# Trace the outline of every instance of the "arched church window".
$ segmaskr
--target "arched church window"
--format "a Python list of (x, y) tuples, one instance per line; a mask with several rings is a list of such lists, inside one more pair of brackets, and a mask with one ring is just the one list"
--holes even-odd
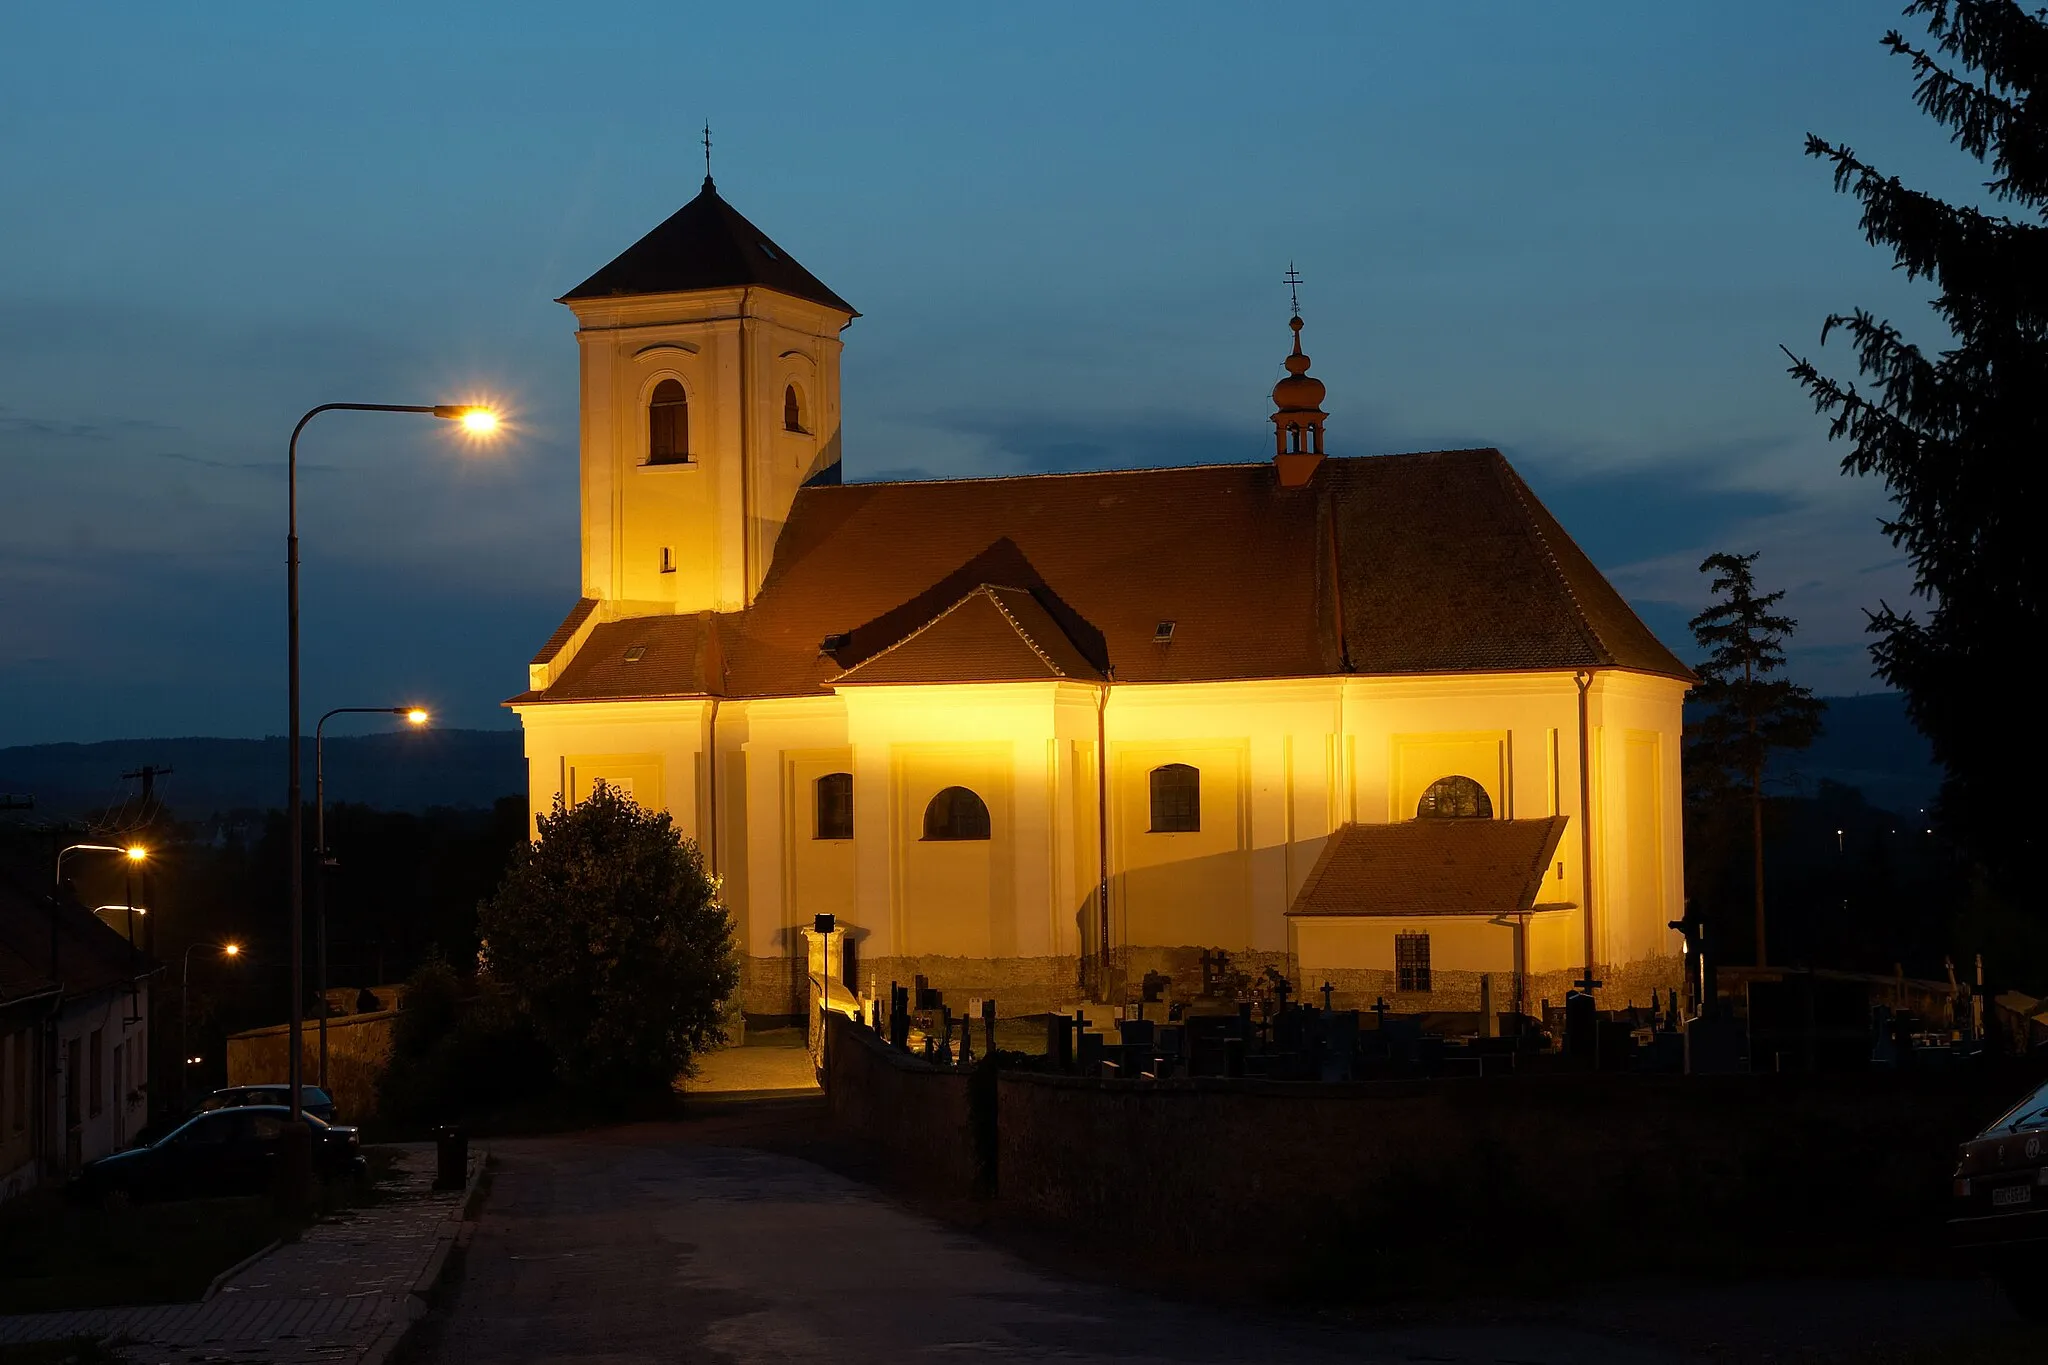
[(853, 779), (849, 773), (832, 773), (819, 778), (816, 783), (816, 839), (851, 839), (853, 835)]
[(1173, 763), (1154, 768), (1150, 774), (1150, 832), (1196, 832), (1200, 831), (1199, 771), (1190, 765)]
[(804, 412), (802, 395), (794, 384), (785, 386), (784, 411), (783, 418), (786, 431), (805, 434), (808, 430)]
[(1418, 803), (1416, 818), (1468, 818), (1491, 819), (1494, 813), (1491, 801), (1486, 791), (1476, 780), (1459, 775), (1439, 779), (1428, 787)]
[(648, 407), (648, 464), (684, 463), (689, 461), (687, 394), (682, 385), (674, 379), (664, 379), (654, 389)]
[(924, 814), (923, 839), (929, 841), (955, 841), (988, 840), (991, 836), (991, 824), (988, 809), (980, 797), (966, 787), (954, 786), (943, 789), (932, 798)]

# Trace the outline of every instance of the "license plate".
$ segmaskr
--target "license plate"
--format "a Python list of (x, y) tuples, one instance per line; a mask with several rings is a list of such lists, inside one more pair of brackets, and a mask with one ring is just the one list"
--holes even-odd
[(1993, 1189), (1991, 1202), (1994, 1207), (2006, 1207), (2026, 1204), (2031, 1201), (2032, 1186), (2018, 1185)]

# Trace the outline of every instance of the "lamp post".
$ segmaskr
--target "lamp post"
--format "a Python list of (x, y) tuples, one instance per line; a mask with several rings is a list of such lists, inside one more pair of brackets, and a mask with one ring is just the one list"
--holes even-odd
[(55, 863), (54, 886), (60, 891), (62, 887), (62, 869), (65, 859), (75, 853), (87, 851), (121, 853), (133, 864), (143, 862), (148, 856), (148, 850), (140, 845), (121, 846), (102, 844), (81, 843), (66, 846), (58, 852)]
[(182, 1104), (185, 1093), (189, 1091), (189, 1068), (193, 1061), (189, 1048), (189, 975), (190, 957), (193, 950), (200, 947), (217, 948), (227, 959), (237, 958), (241, 951), (240, 945), (234, 942), (219, 943), (195, 943), (188, 946), (183, 955), (180, 998), (180, 1099)]
[(290, 1131), (295, 1133), (302, 1127), (303, 1039), (303, 820), (301, 806), (299, 598), (299, 560), (296, 521), (296, 447), (300, 434), (313, 418), (328, 410), (422, 414), (459, 422), (473, 435), (486, 436), (498, 429), (498, 415), (487, 407), (472, 405), (403, 405), (331, 403), (316, 406), (305, 413), (294, 427), (288, 445), (288, 525), (287, 548), (288, 633), (288, 767), (290, 999), (289, 1042)]
[(93, 914), (98, 916), (107, 911), (126, 911), (128, 916), (127, 937), (133, 949), (135, 945), (134, 921), (136, 915), (147, 916), (148, 911), (145, 907), (129, 904), (110, 904), (94, 907)]
[(324, 726), (328, 719), (341, 714), (386, 714), (402, 716), (414, 727), (425, 726), (430, 714), (418, 706), (393, 707), (342, 707), (329, 710), (316, 723), (316, 814), (314, 883), (316, 931), (316, 989), (321, 1001), (318, 1024), (319, 1046), (318, 1084), (324, 1091), (328, 1085), (329, 1042), (328, 1037), (328, 942), (326, 904), (326, 870), (330, 861), (324, 833)]

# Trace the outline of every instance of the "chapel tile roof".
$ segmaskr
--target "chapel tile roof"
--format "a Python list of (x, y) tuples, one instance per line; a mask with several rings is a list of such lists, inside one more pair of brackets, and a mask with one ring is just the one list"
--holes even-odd
[(1345, 824), (1332, 834), (1288, 912), (1292, 916), (1505, 915), (1532, 910), (1568, 820), (1560, 815), (1533, 819), (1420, 819), (1390, 824)]
[(748, 286), (761, 286), (859, 316), (858, 312), (719, 196), (708, 175), (700, 194), (563, 297), (559, 302)]
[[(711, 690), (727, 696), (795, 695), (827, 690), (839, 679), (873, 681), (854, 670), (930, 626), (985, 585), (1002, 585), (1012, 616), (1040, 610), (1087, 669), (1125, 683), (1620, 667), (1689, 681), (1690, 672), (1640, 621), (1494, 449), (1325, 460), (1306, 488), (1280, 488), (1271, 462), (1091, 473), (806, 487), (797, 494), (754, 605), (738, 613), (603, 624), (552, 688), (516, 702), (675, 696)], [(914, 655), (942, 673), (962, 671), (934, 642)], [(627, 634), (651, 644), (640, 664), (619, 666)], [(704, 640), (718, 644), (719, 668), (705, 672)]]
[(538, 666), (551, 663), (599, 605), (597, 599), (585, 597), (579, 599), (563, 621), (531, 660), (531, 665)]
[(1026, 681), (1071, 678), (1099, 681), (1102, 676), (1028, 590), (983, 584), (925, 625), (853, 665), (834, 682), (845, 684), (898, 684)]

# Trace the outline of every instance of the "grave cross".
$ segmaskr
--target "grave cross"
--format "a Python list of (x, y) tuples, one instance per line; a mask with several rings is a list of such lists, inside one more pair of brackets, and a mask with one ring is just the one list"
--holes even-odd
[(1323, 1009), (1326, 1014), (1332, 1011), (1332, 1000), (1334, 989), (1333, 985), (1327, 979), (1320, 988), (1323, 998)]

